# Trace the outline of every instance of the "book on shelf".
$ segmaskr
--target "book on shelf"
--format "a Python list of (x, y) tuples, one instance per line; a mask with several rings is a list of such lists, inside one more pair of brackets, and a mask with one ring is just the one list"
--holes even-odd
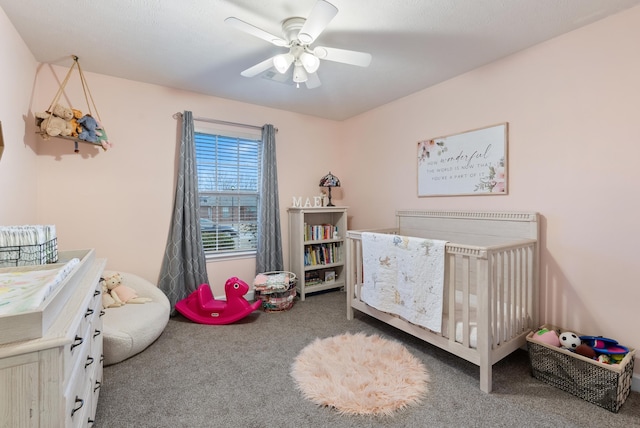
[(304, 252), (304, 262), (305, 266), (311, 266), (332, 264), (341, 262), (343, 258), (343, 252), (341, 243), (337, 242), (331, 243), (307, 245), (306, 244)]
[(322, 284), (322, 280), (318, 271), (312, 271), (308, 272), (305, 272), (305, 284), (306, 286), (310, 286)]
[(328, 284), (335, 283), (336, 279), (336, 272), (334, 271), (325, 271), (324, 276), (325, 278), (324, 282)]
[(337, 239), (337, 235), (338, 227), (330, 224), (310, 225), (304, 222), (304, 241), (313, 241), (322, 240)]

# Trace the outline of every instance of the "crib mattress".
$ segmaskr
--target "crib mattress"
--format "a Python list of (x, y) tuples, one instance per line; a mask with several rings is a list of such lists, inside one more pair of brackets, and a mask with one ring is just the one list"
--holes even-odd
[[(474, 321), (469, 321), (469, 346), (472, 348), (477, 348), (477, 323)], [(463, 321), (457, 321), (455, 325), (455, 341), (459, 343), (463, 342)], [(449, 338), (449, 332), (448, 317), (443, 315), (443, 321), (442, 336)], [(462, 314), (461, 312), (457, 314), (456, 318), (461, 318)]]

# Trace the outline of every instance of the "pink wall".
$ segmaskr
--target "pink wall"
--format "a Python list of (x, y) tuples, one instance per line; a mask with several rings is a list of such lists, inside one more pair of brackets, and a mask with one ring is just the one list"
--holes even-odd
[[(0, 12), (0, 55), (12, 61), (2, 61), (0, 112), (7, 148), (0, 164), (0, 224), (36, 222), (57, 224), (62, 249), (96, 248), (98, 256), (108, 258), (108, 269), (134, 272), (156, 282), (163, 254), (172, 207), (178, 123), (172, 116), (176, 111), (191, 110), (197, 116), (255, 124), (272, 123), (281, 129), (277, 137), (282, 220), (285, 242), (287, 237), (286, 209), (294, 196), (316, 195), (318, 179), (330, 169), (342, 180), (343, 187), (335, 194), (337, 203), (350, 206), (350, 228), (393, 226), (395, 208), (535, 210), (542, 214), (541, 267), (542, 320), (585, 332), (610, 336), (629, 346), (640, 347), (634, 315), (640, 294), (636, 284), (640, 271), (632, 244), (638, 237), (640, 167), (638, 100), (640, 96), (640, 62), (635, 41), (640, 40), (640, 7), (634, 8), (341, 123), (90, 73), (86, 77), (115, 148), (105, 153), (87, 146), (74, 155), (71, 142), (41, 141), (33, 132), (33, 113), (47, 108), (71, 60), (61, 60), (60, 67), (38, 66), (4, 15)], [(509, 121), (509, 196), (416, 198), (416, 141), (454, 133)], [(227, 276), (254, 277), (254, 259), (209, 263), (210, 278), (218, 294)], [(67, 93), (72, 105), (86, 111), (78, 82), (71, 81)]]
[(5, 146), (4, 153), (0, 161), (0, 225), (21, 224), (33, 224), (38, 222), (37, 212), (36, 149), (33, 140), (25, 134), (25, 116), (30, 109), (37, 63), (2, 9), (0, 9), (0, 56), (2, 60), (0, 68), (0, 116)]
[[(361, 115), (348, 121), (342, 131), (346, 154), (356, 167), (345, 170), (341, 178), (354, 229), (394, 226), (394, 210), (399, 208), (503, 210), (535, 210), (542, 214), (541, 267), (541, 319), (567, 328), (615, 338), (627, 346), (640, 347), (640, 337), (637, 331), (637, 306), (640, 299), (640, 271), (635, 244), (639, 237), (640, 200), (639, 195), (640, 123), (638, 101), (640, 97), (640, 57), (637, 53), (637, 42), (640, 38), (640, 6)], [(416, 197), (416, 141), (509, 121), (509, 196)]]
[[(114, 147), (105, 152), (90, 145), (80, 144), (80, 154), (73, 153), (73, 142), (56, 139), (43, 141), (28, 129), (28, 137), (38, 142), (38, 209), (40, 220), (57, 224), (60, 245), (62, 249), (95, 248), (98, 256), (108, 258), (108, 269), (136, 273), (154, 282), (158, 279), (165, 248), (173, 204), (178, 140), (180, 133), (180, 122), (173, 117), (174, 113), (190, 109), (196, 116), (259, 125), (271, 123), (278, 127), (277, 143), (282, 225), (286, 232), (288, 208), (294, 195), (314, 195), (318, 193), (317, 183), (321, 176), (336, 165), (334, 158), (341, 141), (338, 137), (339, 123), (302, 115), (91, 73), (85, 73), (87, 82)], [(62, 61), (66, 67), (45, 65), (38, 71), (33, 108), (29, 113), (46, 110), (72, 62), (70, 58)], [(215, 293), (223, 294), (224, 281), (231, 276), (238, 276), (250, 282), (255, 275), (255, 260), (251, 258), (208, 263), (209, 278)], [(89, 111), (76, 72), (65, 88), (65, 103), (84, 112)]]

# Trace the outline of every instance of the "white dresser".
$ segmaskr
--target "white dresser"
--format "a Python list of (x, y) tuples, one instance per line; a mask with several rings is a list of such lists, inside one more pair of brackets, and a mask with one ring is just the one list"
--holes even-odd
[[(81, 261), (61, 285), (57, 295), (65, 298), (50, 299), (52, 304), (44, 308), (40, 317), (31, 317), (30, 321), (43, 325), (41, 337), (8, 343), (0, 344), (0, 428), (45, 427), (92, 427), (102, 378), (102, 308), (100, 278), (106, 263), (105, 259), (96, 259), (92, 249), (59, 253), (62, 261), (78, 256)], [(0, 321), (8, 325), (11, 319)]]

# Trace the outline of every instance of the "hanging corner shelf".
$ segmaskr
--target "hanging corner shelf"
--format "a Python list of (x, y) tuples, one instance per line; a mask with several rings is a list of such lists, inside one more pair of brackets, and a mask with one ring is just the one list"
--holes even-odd
[[(72, 55), (73, 63), (61, 84), (48, 109), (43, 113), (36, 113), (35, 122), (37, 130), (36, 134), (40, 135), (44, 140), (55, 138), (74, 142), (74, 152), (79, 153), (79, 143), (83, 143), (95, 146), (100, 147), (105, 151), (112, 146), (107, 137), (106, 131), (101, 124), (101, 120), (94, 101), (76, 55)], [(57, 116), (54, 112), (58, 106), (58, 102), (75, 68), (77, 68), (85, 97), (88, 113), (78, 117), (75, 115), (69, 118), (65, 117)], [(63, 123), (59, 121), (64, 120), (65, 132), (78, 135), (80, 134), (76, 131), (82, 126), (77, 123), (78, 119), (85, 119), (85, 116), (94, 116), (94, 111), (96, 120), (90, 122), (96, 122), (95, 135), (90, 136), (91, 140), (84, 139), (73, 135), (52, 135), (51, 121), (55, 118), (58, 124)], [(68, 115), (79, 111), (67, 107), (59, 106)], [(44, 121), (47, 121), (43, 130), (43, 126)], [(96, 141), (91, 141), (95, 137)]]

